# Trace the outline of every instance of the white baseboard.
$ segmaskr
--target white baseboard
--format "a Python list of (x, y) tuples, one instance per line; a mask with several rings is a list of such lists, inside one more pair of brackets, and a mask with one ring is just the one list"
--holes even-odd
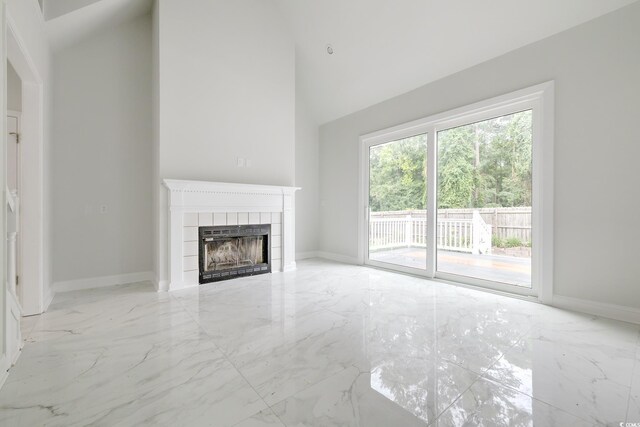
[(301, 260), (306, 259), (315, 258), (319, 256), (317, 251), (309, 251), (307, 252), (300, 252), (296, 253), (296, 260)]
[(0, 355), (0, 388), (6, 379), (9, 370), (16, 362), (21, 353), (23, 342), (20, 326), (22, 311), (19, 303), (13, 292), (6, 292), (5, 298), (7, 298), (5, 307), (7, 311), (3, 316), (6, 322), (3, 326), (4, 330), (4, 348)]
[(133, 273), (118, 275), (97, 277), (91, 278), (57, 282), (53, 286), (54, 292), (63, 292), (96, 288), (117, 285), (146, 281), (150, 281), (154, 279), (154, 274), (151, 272), (139, 272), (137, 273)]
[(168, 280), (161, 280), (156, 276), (154, 276), (153, 281), (154, 286), (157, 292), (167, 292), (169, 288), (169, 285)]
[(578, 298), (554, 295), (551, 305), (560, 308), (608, 318), (636, 324), (640, 324), (640, 309), (631, 307), (605, 303), (596, 302)]
[(295, 261), (294, 262), (290, 262), (282, 267), (281, 272), (289, 272), (294, 271), (297, 269), (297, 265)]
[(322, 251), (317, 251), (317, 257), (349, 264), (360, 265), (360, 263), (357, 257), (353, 257), (340, 254), (333, 253)]

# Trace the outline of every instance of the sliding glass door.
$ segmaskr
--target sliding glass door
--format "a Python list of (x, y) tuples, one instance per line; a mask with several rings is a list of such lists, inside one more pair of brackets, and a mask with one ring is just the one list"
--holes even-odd
[[(544, 270), (542, 263), (552, 266), (552, 226), (542, 227), (552, 223), (552, 182), (547, 177), (553, 174), (552, 167), (543, 168), (541, 163), (543, 148), (547, 159), (552, 151), (551, 145), (544, 146), (543, 135), (552, 141), (552, 131), (542, 125), (542, 105), (546, 105), (546, 122), (551, 121), (552, 101), (543, 98), (543, 92), (553, 85), (543, 85), (516, 93), (511, 100), (508, 95), (488, 101), (362, 137), (362, 193), (365, 212), (361, 226), (362, 256), (366, 264), (457, 282), (527, 295), (537, 295), (542, 276), (551, 283), (551, 266)], [(538, 204), (544, 189), (546, 195), (544, 212)], [(547, 243), (543, 254), (542, 245), (544, 238)]]
[(375, 145), (368, 146), (368, 203), (369, 207), (368, 224), (368, 259), (375, 264), (404, 267), (409, 269), (426, 270), (427, 266), (426, 248), (427, 244), (426, 190), (427, 176), (426, 168), (427, 152), (427, 134), (419, 134), (413, 136)]
[(532, 110), (528, 110), (437, 131), (438, 154), (437, 219), (437, 272), (468, 278), (531, 288), (532, 212)]

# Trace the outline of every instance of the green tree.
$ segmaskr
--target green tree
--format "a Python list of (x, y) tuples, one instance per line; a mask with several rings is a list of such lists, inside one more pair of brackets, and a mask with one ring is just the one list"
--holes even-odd
[(438, 172), (439, 194), (438, 203), (440, 208), (465, 208), (471, 206), (475, 183), (474, 152), (473, 129), (468, 125), (439, 132), (438, 137), (439, 151), (439, 165)]
[(495, 207), (531, 206), (531, 179), (532, 175), (531, 162), (532, 139), (531, 126), (531, 111), (525, 111), (483, 122), (488, 137), (481, 146), (480, 155), (480, 175), (487, 178), (491, 185), (485, 195), (484, 202), (477, 207), (487, 206)]
[(531, 206), (531, 111), (526, 111), (438, 132), (439, 158), (439, 208), (471, 208), (496, 207)]
[(426, 135), (419, 135), (412, 137), (370, 148), (370, 205), (373, 212), (384, 211), (418, 209), (424, 209), (426, 205)]
[[(438, 132), (438, 204), (440, 208), (469, 208), (531, 206), (532, 196), (531, 180), (532, 176), (532, 115), (530, 110), (444, 130)], [(426, 134), (408, 138), (374, 147), (370, 149), (370, 204), (372, 211), (390, 211), (426, 208)]]

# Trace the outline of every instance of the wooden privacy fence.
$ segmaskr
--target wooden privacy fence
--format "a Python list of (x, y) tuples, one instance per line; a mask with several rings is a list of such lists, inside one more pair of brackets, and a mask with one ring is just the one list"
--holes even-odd
[[(426, 247), (427, 223), (426, 216), (416, 217), (409, 215), (402, 217), (388, 217), (371, 214), (369, 229), (369, 241), (371, 250), (393, 249), (403, 247)], [(471, 219), (439, 219), (437, 226), (437, 247), (441, 249), (478, 254), (490, 254), (492, 229), (490, 225), (486, 224), (477, 211), (472, 214)]]
[[(469, 209), (438, 209), (438, 220), (448, 219), (446, 220), (458, 219), (471, 220), (473, 217), (473, 212), (477, 211), (485, 223), (492, 226), (492, 234), (503, 241), (511, 238), (518, 239), (525, 244), (531, 242), (531, 226), (532, 222), (531, 207), (514, 207), (512, 208), (491, 208)], [(409, 216), (415, 220), (420, 218), (425, 219), (427, 213), (423, 210), (409, 210), (405, 211), (371, 212), (371, 218), (405, 218)]]

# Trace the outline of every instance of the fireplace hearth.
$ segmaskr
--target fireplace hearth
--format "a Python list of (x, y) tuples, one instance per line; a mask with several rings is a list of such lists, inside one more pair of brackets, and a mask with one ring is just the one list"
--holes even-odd
[(218, 226), (199, 227), (199, 283), (202, 284), (246, 276), (269, 273), (271, 272), (271, 256), (270, 251), (271, 225), (256, 225)]

